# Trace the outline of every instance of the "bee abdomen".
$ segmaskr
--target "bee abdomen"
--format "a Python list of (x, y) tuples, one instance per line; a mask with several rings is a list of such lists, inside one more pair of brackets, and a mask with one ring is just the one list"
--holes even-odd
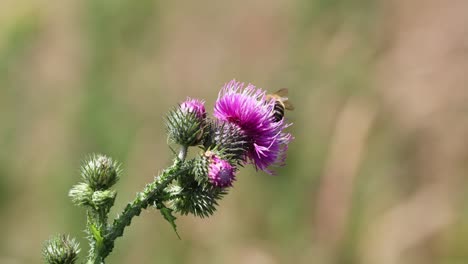
[(283, 119), (284, 115), (284, 111), (285, 109), (283, 105), (279, 102), (276, 102), (274, 106), (273, 113), (273, 117), (272, 117), (274, 122), (278, 122)]

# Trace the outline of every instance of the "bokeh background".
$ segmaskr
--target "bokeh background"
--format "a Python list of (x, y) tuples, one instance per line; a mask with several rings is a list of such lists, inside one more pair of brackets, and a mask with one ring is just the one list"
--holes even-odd
[(168, 109), (188, 96), (206, 99), (208, 108), (212, 108), (220, 86), (233, 78), (274, 91), (287, 86), (296, 110), (287, 114), (295, 140), (291, 145), (286, 166), (278, 170), (278, 176), (270, 176), (250, 168), (242, 170), (235, 185), (214, 216), (206, 220), (187, 216), (178, 218), (180, 241), (157, 211), (147, 210), (126, 229), (124, 238), (119, 240), (107, 263), (317, 263), (321, 264), (338, 263), (390, 264), (395, 263), (468, 263), (468, 91), (468, 2), (461, 0), (395, 0), (391, 1), (345, 0), (156, 1), (151, 0), (0, 0), (0, 263), (41, 263), (41, 245), (52, 233), (70, 233), (81, 241), (83, 257), (87, 250), (84, 235), (85, 216), (83, 209), (74, 207), (67, 196), (68, 189), (78, 181), (80, 161), (90, 152), (106, 153), (124, 163), (125, 175), (116, 187), (119, 191), (112, 217), (159, 171), (170, 163), (171, 153), (166, 144), (163, 118)]

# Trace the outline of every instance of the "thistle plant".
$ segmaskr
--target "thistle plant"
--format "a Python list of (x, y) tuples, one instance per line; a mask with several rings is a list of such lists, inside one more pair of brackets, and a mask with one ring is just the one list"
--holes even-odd
[[(175, 214), (192, 215), (199, 217), (208, 217), (215, 212), (219, 202), (228, 192), (235, 182), (238, 170), (247, 164), (253, 164), (256, 169), (273, 174), (271, 167), (284, 165), (287, 147), (292, 138), (291, 134), (284, 131), (289, 125), (284, 119), (278, 120), (273, 117), (276, 102), (267, 98), (265, 91), (250, 84), (246, 86), (234, 80), (225, 84), (219, 93), (214, 109), (214, 118), (208, 117), (202, 100), (188, 98), (169, 112), (165, 120), (169, 142), (180, 146), (178, 152), (174, 152), (173, 163), (147, 184), (113, 221), (109, 221), (109, 211), (114, 204), (117, 192), (112, 188), (122, 175), (121, 164), (113, 159), (102, 154), (93, 154), (84, 161), (80, 169), (81, 181), (71, 188), (68, 194), (75, 205), (85, 208), (87, 221), (85, 229), (89, 243), (89, 252), (86, 264), (101, 264), (112, 251), (117, 238), (123, 236), (125, 228), (130, 225), (133, 217), (138, 216), (143, 209), (152, 208), (160, 211), (162, 217), (170, 223), (177, 235)], [(48, 263), (74, 264), (77, 260), (79, 246), (74, 239), (64, 235), (58, 235), (46, 241), (43, 251), (44, 260)], [(200, 149), (199, 154), (192, 158), (187, 158), (187, 151), (190, 146)]]

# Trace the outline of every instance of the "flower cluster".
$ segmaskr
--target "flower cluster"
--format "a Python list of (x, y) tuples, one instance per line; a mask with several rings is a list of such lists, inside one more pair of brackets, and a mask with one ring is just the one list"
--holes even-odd
[(110, 189), (119, 179), (121, 173), (120, 164), (112, 159), (104, 155), (96, 154), (90, 156), (83, 164), (81, 167), (82, 182), (76, 185), (70, 190), (69, 195), (75, 204), (81, 206), (88, 206), (96, 208), (101, 208), (104, 210), (108, 210), (113, 206), (116, 195), (115, 191)]
[[(176, 143), (187, 146), (203, 144), (202, 148), (205, 152), (215, 150), (221, 153), (221, 156), (215, 156), (210, 159), (211, 164), (206, 164), (210, 169), (206, 175), (212, 184), (219, 187), (231, 186), (232, 179), (236, 170), (236, 165), (253, 164), (256, 168), (271, 174), (275, 173), (271, 170), (271, 166), (280, 166), (284, 164), (288, 145), (292, 138), (291, 134), (284, 132), (289, 125), (284, 119), (278, 120), (273, 119), (275, 105), (275, 101), (268, 99), (265, 91), (249, 83), (246, 87), (243, 83), (232, 80), (224, 85), (220, 92), (214, 107), (214, 119), (208, 120), (203, 101), (189, 98), (167, 116), (169, 136)], [(228, 169), (215, 169), (219, 167), (229, 167)], [(232, 174), (227, 177), (226, 173)], [(194, 116), (197, 121), (192, 120)]]
[[(169, 137), (172, 141), (186, 147), (199, 145), (202, 150), (201, 154), (191, 161), (191, 173), (171, 186), (170, 192), (174, 198), (170, 204), (172, 209), (183, 214), (189, 213), (200, 216), (206, 216), (214, 212), (217, 201), (226, 193), (226, 189), (232, 186), (238, 169), (248, 163), (252, 164), (257, 168), (273, 175), (271, 167), (284, 164), (287, 147), (292, 138), (290, 134), (283, 131), (289, 126), (283, 119), (277, 121), (274, 116), (275, 101), (267, 98), (265, 91), (250, 84), (246, 86), (242, 83), (233, 80), (225, 84), (219, 93), (214, 109), (214, 118), (208, 118), (205, 110), (204, 101), (189, 98), (169, 113), (167, 125)], [(184, 152), (179, 158), (185, 158)]]
[[(180, 145), (180, 150), (174, 159), (173, 165), (164, 170), (136, 196), (112, 222), (108, 223), (108, 215), (117, 195), (116, 191), (112, 189), (121, 176), (120, 164), (107, 156), (101, 155), (92, 155), (83, 164), (80, 170), (82, 181), (71, 188), (69, 195), (74, 204), (86, 208), (87, 232), (90, 247), (87, 263), (104, 263), (105, 258), (112, 252), (115, 240), (124, 234), (124, 229), (131, 224), (133, 217), (140, 215), (141, 211), (150, 207), (157, 209), (176, 231), (174, 212), (183, 215), (191, 214), (200, 217), (208, 217), (215, 212), (219, 201), (233, 185), (238, 169), (247, 164), (253, 164), (255, 168), (273, 174), (271, 167), (283, 165), (286, 157), (286, 151), (292, 138), (285, 130), (289, 125), (284, 118), (285, 103), (266, 95), (264, 90), (232, 80), (224, 85), (219, 94), (214, 107), (213, 117), (208, 117), (203, 100), (189, 98), (170, 111), (166, 118), (167, 138), (172, 142)], [(57, 236), (47, 242), (43, 251), (44, 258), (49, 263), (72, 264), (76, 262), (79, 249), (76, 241), (66, 236)], [(202, 150), (192, 158), (188, 158), (188, 147), (198, 147)]]

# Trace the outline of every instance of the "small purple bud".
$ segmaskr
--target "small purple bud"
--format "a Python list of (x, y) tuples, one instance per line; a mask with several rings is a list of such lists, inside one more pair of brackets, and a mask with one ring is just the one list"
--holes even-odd
[(204, 101), (197, 99), (193, 99), (188, 97), (180, 106), (182, 112), (189, 113), (195, 113), (196, 116), (201, 120), (205, 119), (206, 117), (206, 109), (205, 111)]
[(234, 171), (234, 167), (230, 165), (228, 161), (221, 159), (217, 155), (212, 155), (209, 166), (208, 175), (209, 180), (214, 186), (221, 187), (227, 187), (232, 186), (232, 183), (235, 179)]

